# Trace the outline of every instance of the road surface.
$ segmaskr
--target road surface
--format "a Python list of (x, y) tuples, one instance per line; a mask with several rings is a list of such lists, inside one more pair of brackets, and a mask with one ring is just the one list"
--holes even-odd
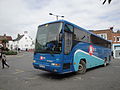
[(0, 67), (0, 90), (120, 90), (120, 59), (112, 60), (111, 64), (106, 67), (102, 67), (102, 66), (88, 70), (87, 71), (84, 75), (77, 74), (71, 73), (62, 75), (58, 75), (44, 71), (34, 69), (32, 65), (33, 53), (25, 52), (23, 53), (18, 54), (20, 55), (13, 56), (9, 56), (8, 55), (7, 60), (10, 65), (10, 68), (8, 68), (2, 69), (1, 64)]

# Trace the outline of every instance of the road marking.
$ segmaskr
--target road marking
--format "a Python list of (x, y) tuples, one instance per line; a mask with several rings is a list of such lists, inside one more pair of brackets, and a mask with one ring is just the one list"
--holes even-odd
[(120, 68), (120, 66), (114, 66), (112, 67), (119, 68)]
[(19, 69), (15, 69), (16, 72), (12, 74), (16, 74), (24, 72), (24, 71)]
[(38, 76), (34, 77), (29, 77), (26, 79), (31, 80), (38, 79)]
[(74, 80), (82, 80), (82, 77), (75, 77)]

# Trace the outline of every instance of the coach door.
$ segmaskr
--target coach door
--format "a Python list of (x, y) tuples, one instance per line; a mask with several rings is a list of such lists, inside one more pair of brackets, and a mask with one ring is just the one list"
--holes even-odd
[(73, 27), (70, 25), (65, 25), (64, 34), (64, 52), (65, 54), (69, 54), (72, 48), (72, 45), (73, 41), (72, 43), (73, 39)]
[(65, 48), (64, 46), (64, 52), (65, 54), (69, 54), (72, 48), (72, 35), (73, 37), (72, 33), (68, 32), (65, 32), (65, 46), (64, 44)]

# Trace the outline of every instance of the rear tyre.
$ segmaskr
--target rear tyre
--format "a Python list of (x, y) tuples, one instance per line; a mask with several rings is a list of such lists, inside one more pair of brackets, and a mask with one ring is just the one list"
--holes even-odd
[(108, 66), (110, 64), (111, 60), (111, 56), (109, 56)]
[(105, 68), (107, 65), (107, 58), (104, 59), (104, 64), (103, 64)]
[(79, 64), (78, 71), (79, 74), (84, 74), (86, 71), (86, 64), (82, 59)]

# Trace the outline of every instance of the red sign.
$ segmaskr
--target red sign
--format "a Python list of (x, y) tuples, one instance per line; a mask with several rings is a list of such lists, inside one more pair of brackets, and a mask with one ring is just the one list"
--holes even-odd
[(94, 48), (91, 44), (89, 47), (89, 55), (93, 55), (94, 51)]
[(42, 56), (41, 57), (40, 55), (40, 60), (42, 60), (46, 58)]

